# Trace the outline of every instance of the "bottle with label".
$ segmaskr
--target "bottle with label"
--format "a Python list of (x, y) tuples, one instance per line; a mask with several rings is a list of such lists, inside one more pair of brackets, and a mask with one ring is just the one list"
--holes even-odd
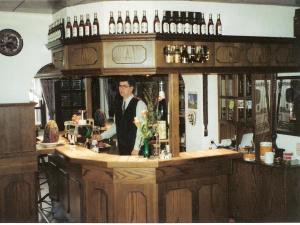
[(222, 25), (220, 17), (220, 14), (217, 15), (216, 28), (216, 35), (222, 35)]
[(199, 34), (198, 29), (198, 25), (196, 16), (196, 12), (193, 12), (193, 16), (192, 29), (192, 34), (197, 35)]
[(131, 21), (129, 16), (129, 12), (127, 9), (126, 13), (125, 26), (125, 34), (130, 34), (131, 32)]
[(212, 19), (212, 15), (210, 12), (209, 16), (208, 27), (208, 35), (214, 35), (214, 24)]
[(162, 27), (162, 33), (169, 33), (169, 23), (166, 11), (163, 11)]
[(143, 15), (141, 23), (141, 33), (148, 33), (148, 24), (146, 16), (146, 12), (147, 11), (143, 10)]
[(204, 13), (202, 13), (201, 16), (201, 31), (200, 29), (201, 35), (206, 35), (206, 24), (204, 16)]
[(181, 51), (181, 62), (185, 64), (188, 63), (188, 59), (189, 57), (187, 47), (186, 45), (183, 45)]
[(202, 34), (201, 33), (201, 12), (196, 12), (196, 20), (198, 31), (198, 35)]
[(155, 16), (153, 24), (154, 32), (155, 33), (161, 33), (161, 28), (160, 21), (158, 15), (158, 10), (155, 10)]
[(91, 23), (89, 18), (89, 14), (86, 14), (86, 18), (85, 29), (85, 36), (89, 36), (92, 35), (92, 30)]
[(159, 83), (159, 92), (157, 108), (156, 107), (157, 115), (157, 119), (158, 129), (159, 139), (166, 139), (167, 137), (167, 104), (165, 96), (164, 87), (164, 83), (165, 82), (161, 81)]
[(78, 27), (77, 16), (74, 16), (74, 20), (72, 30), (72, 36), (73, 38), (77, 38), (78, 36), (78, 29), (79, 31)]
[(115, 21), (113, 16), (113, 12), (111, 11), (110, 12), (109, 28), (109, 34), (115, 34), (116, 32), (116, 26)]
[(177, 25), (177, 32), (178, 34), (182, 34), (183, 32), (183, 27), (182, 16), (183, 12), (178, 12)]
[(133, 28), (133, 32), (134, 34), (138, 34), (140, 31), (140, 27), (138, 18), (136, 9), (134, 12)]
[(185, 13), (184, 29), (184, 34), (190, 34), (191, 33), (190, 28), (190, 24), (187, 10)]
[(99, 22), (97, 17), (97, 13), (94, 13), (94, 19), (93, 24), (92, 35), (97, 36), (99, 35)]
[(67, 21), (65, 31), (65, 38), (67, 39), (72, 38), (72, 26), (70, 21), (70, 17), (67, 17)]
[(176, 28), (176, 24), (174, 16), (174, 12), (172, 11), (171, 11), (169, 23), (170, 31), (171, 34), (176, 34), (177, 33)]
[(80, 15), (80, 21), (78, 31), (79, 29), (79, 37), (83, 37), (85, 34), (85, 27), (83, 17), (83, 15)]
[(124, 32), (123, 21), (121, 15), (121, 11), (118, 11), (117, 27), (117, 34), (123, 34)]

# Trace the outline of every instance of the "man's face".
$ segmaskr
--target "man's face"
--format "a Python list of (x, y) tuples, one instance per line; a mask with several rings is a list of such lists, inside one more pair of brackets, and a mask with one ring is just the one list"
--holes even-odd
[(127, 81), (120, 81), (119, 84), (119, 91), (120, 95), (124, 98), (122, 99), (127, 99), (131, 94), (132, 96), (133, 91), (133, 87), (130, 86)]

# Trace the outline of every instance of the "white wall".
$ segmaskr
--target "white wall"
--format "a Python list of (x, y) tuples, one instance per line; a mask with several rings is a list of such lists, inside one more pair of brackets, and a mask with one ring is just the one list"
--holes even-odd
[(27, 13), (18, 13), (0, 12), (0, 30), (10, 28), (8, 29), (13, 29), (20, 33), (23, 39), (24, 45), (22, 50), (17, 56), (8, 57), (0, 54), (0, 103), (12, 103), (29, 102), (29, 92), (32, 85), (32, 79), (40, 68), (46, 64), (51, 62), (51, 54), (45, 46), (47, 40), (48, 26), (52, 20), (52, 15), (35, 14)]
[[(283, 37), (293, 37), (293, 19), (295, 7), (260, 5), (239, 4), (217, 3), (199, 2), (177, 1), (115, 1), (111, 2), (103, 2), (80, 5), (73, 7), (69, 7), (55, 14), (54, 17), (57, 18), (71, 16), (71, 21), (73, 21), (73, 16), (83, 14), (89, 13), (91, 18), (93, 18), (93, 13), (97, 12), (100, 19), (100, 34), (108, 34), (109, 11), (113, 11), (116, 20), (118, 10), (122, 11), (123, 22), (125, 17), (125, 11), (129, 9), (131, 20), (132, 18), (134, 9), (138, 11), (139, 18), (141, 19), (142, 10), (147, 10), (147, 15), (149, 26), (149, 31), (152, 32), (153, 28), (152, 23), (155, 9), (159, 10), (160, 21), (162, 18), (162, 10), (199, 11), (204, 12), (207, 22), (209, 13), (213, 14), (214, 22), (217, 13), (221, 13), (221, 17), (224, 35), (266, 36)], [(209, 88), (209, 105), (208, 112), (209, 116), (208, 129), (209, 137), (203, 137), (202, 100), (202, 76), (192, 75), (187, 76), (183, 76), (185, 81), (186, 91), (185, 96), (187, 100), (187, 91), (192, 91), (198, 93), (198, 98), (199, 108), (196, 110), (197, 120), (196, 126), (191, 126), (186, 119), (186, 142), (188, 151), (205, 149), (210, 146), (210, 140), (218, 141), (218, 111), (217, 88), (217, 76), (209, 76), (208, 82)], [(285, 140), (290, 141), (285, 138), (280, 138), (280, 143), (284, 144)]]

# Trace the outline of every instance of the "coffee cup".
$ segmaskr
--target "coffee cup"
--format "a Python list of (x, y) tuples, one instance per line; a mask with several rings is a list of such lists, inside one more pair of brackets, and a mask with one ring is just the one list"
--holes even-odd
[(274, 152), (265, 152), (264, 157), (264, 162), (267, 164), (273, 164), (274, 160)]
[(261, 160), (264, 160), (265, 154), (267, 152), (272, 152), (272, 142), (260, 142), (260, 156)]

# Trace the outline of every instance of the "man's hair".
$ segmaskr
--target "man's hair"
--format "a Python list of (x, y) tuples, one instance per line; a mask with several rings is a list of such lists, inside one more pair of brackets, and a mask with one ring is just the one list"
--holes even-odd
[(134, 87), (135, 87), (135, 85), (136, 83), (134, 78), (130, 76), (121, 76), (119, 80), (119, 82), (126, 82), (127, 81), (129, 85), (129, 86)]

